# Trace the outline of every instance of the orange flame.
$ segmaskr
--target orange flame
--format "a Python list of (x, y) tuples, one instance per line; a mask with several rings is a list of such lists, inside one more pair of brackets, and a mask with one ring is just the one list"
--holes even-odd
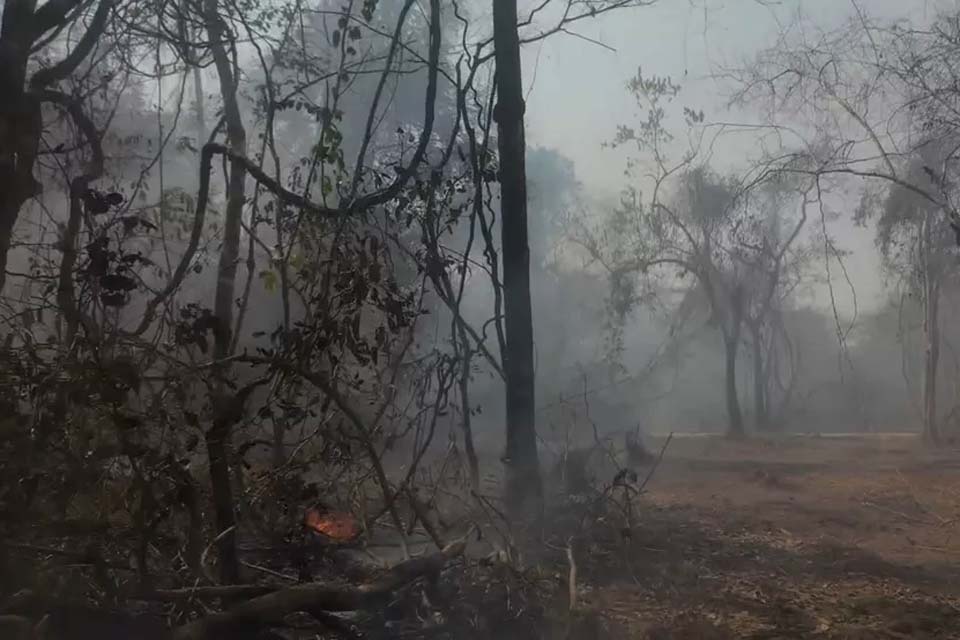
[(359, 523), (352, 514), (341, 512), (330, 512), (321, 514), (318, 509), (311, 508), (306, 511), (304, 523), (307, 527), (331, 539), (343, 542), (355, 539), (360, 533)]

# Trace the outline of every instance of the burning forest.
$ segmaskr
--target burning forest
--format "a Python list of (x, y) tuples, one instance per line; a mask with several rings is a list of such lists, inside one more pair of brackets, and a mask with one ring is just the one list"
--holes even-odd
[(0, 8), (0, 637), (21, 640), (591, 639), (960, 638), (956, 535), (960, 520), (960, 332), (954, 320), (960, 305), (960, 83), (960, 9), (944, 1), (712, 0), (5, 0)]

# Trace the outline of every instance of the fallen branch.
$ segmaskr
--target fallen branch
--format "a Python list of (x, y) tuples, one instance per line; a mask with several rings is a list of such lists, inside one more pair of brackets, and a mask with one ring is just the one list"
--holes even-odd
[(297, 578), (265, 567), (244, 561), (241, 561), (240, 564), (245, 567), (288, 581), (297, 582)]
[(313, 610), (309, 612), (311, 616), (324, 626), (340, 637), (349, 640), (363, 640), (363, 636), (351, 623), (325, 611)]
[(278, 585), (267, 585), (235, 584), (227, 585), (199, 586), (174, 589), (163, 589), (144, 591), (134, 594), (131, 598), (145, 601), (168, 602), (182, 602), (196, 599), (201, 600), (221, 599), (230, 600), (235, 600), (247, 598), (254, 598), (274, 593), (285, 588)]
[(0, 541), (0, 547), (40, 555), (55, 556), (63, 558), (71, 564), (78, 565), (101, 565), (106, 568), (123, 571), (132, 571), (131, 567), (122, 563), (106, 561), (93, 548), (85, 551), (75, 551), (36, 545)]
[(465, 550), (466, 542), (464, 538), (431, 555), (412, 559), (398, 564), (377, 581), (360, 586), (313, 583), (284, 588), (241, 603), (226, 611), (210, 615), (176, 629), (172, 636), (173, 640), (202, 640), (245, 625), (262, 625), (275, 621), (292, 612), (317, 610), (326, 611), (350, 611), (366, 608), (379, 603), (398, 588), (423, 576), (437, 573), (451, 560), (461, 555)]
[[(419, 498), (414, 491), (408, 487), (406, 491), (411, 507), (415, 514), (416, 519), (419, 519), (424, 529), (437, 547), (441, 551), (444, 547), (441, 537), (429, 519), (426, 505), (422, 504)], [(414, 532), (410, 531), (408, 535)]]

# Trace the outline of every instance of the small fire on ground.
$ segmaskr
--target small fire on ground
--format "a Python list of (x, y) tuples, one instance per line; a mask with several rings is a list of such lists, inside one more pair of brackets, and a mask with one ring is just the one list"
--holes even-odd
[(306, 527), (333, 540), (344, 542), (353, 540), (360, 535), (360, 527), (356, 518), (351, 513), (329, 511), (323, 512), (316, 508), (308, 508), (305, 514), (304, 523)]

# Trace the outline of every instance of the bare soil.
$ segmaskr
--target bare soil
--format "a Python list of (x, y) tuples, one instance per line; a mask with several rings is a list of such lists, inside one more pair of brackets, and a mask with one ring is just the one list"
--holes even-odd
[[(613, 623), (624, 637), (657, 639), (786, 638), (960, 638), (960, 450), (926, 448), (913, 436), (828, 438), (806, 436), (734, 441), (713, 437), (675, 438), (637, 506), (630, 532), (600, 523), (590, 528), (577, 549), (580, 606)], [(563, 566), (558, 554), (555, 567)]]

